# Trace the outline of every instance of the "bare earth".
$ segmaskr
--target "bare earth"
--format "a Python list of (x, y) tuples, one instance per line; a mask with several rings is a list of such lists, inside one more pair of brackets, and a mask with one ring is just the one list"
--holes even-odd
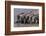
[(38, 24), (14, 24), (14, 27), (38, 27), (40, 25)]

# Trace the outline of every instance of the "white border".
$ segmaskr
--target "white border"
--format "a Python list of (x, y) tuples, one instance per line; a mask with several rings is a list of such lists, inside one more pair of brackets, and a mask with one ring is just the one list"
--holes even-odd
[[(25, 31), (29, 30), (27, 31), (32, 30), (42, 30), (42, 7), (40, 6), (28, 6), (16, 5), (11, 5), (11, 32), (14, 31)], [(14, 27), (14, 19), (13, 21), (14, 17), (14, 8), (21, 8), (32, 9), (39, 9), (39, 27)]]

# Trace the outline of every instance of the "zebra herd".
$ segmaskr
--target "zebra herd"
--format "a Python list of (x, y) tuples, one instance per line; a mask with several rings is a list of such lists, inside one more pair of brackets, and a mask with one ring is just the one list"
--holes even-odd
[(39, 16), (37, 15), (33, 15), (33, 14), (29, 16), (28, 14), (26, 15), (17, 15), (17, 19), (16, 23), (27, 24), (39, 24)]

